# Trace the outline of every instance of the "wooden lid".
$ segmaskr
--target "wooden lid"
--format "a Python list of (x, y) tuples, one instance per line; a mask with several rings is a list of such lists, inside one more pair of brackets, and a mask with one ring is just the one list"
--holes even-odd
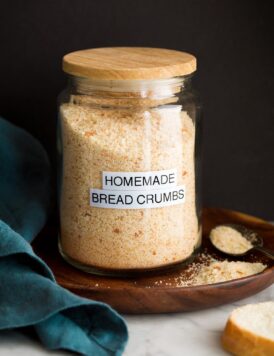
[(94, 79), (115, 80), (135, 80), (158, 79), (171, 78), (177, 76), (183, 76), (191, 73), (196, 70), (196, 58), (192, 55), (188, 53), (173, 50), (156, 48), (134, 47), (108, 47), (104, 48), (98, 48), (82, 50), (70, 53), (63, 57), (63, 69), (65, 72), (75, 76), (86, 77)]

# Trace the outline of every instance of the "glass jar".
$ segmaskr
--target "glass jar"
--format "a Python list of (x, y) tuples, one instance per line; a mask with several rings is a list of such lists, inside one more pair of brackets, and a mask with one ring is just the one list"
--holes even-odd
[(75, 52), (63, 57), (63, 68), (69, 75), (68, 86), (59, 98), (59, 113), (60, 193), (60, 233), (59, 248), (62, 255), (70, 264), (88, 272), (111, 275), (124, 275), (167, 268), (191, 261), (201, 242), (201, 228), (200, 219), (201, 207), (200, 182), (200, 107), (191, 86), (191, 74), (196, 68), (196, 58), (187, 53), (161, 49), (143, 48), (102, 48)]

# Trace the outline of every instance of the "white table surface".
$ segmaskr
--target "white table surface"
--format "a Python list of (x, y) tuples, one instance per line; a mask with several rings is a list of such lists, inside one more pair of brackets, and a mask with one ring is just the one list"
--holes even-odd
[[(130, 338), (124, 356), (130, 356), (216, 356), (228, 355), (220, 348), (220, 336), (228, 316), (231, 311), (237, 306), (251, 303), (274, 300), (274, 283), (272, 286), (252, 297), (230, 304), (207, 310), (188, 313), (146, 316), (125, 316), (129, 329)], [(18, 333), (13, 331), (7, 332), (0, 332), (0, 355), (7, 356), (70, 355), (70, 353), (61, 351), (51, 352), (44, 349), (31, 335)]]

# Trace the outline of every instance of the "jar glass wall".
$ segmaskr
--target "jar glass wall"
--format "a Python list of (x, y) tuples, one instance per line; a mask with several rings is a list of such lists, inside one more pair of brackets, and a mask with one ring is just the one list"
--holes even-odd
[(78, 76), (69, 76), (69, 86), (60, 96), (59, 107), (60, 196), (60, 237), (59, 246), (62, 256), (72, 265), (89, 272), (113, 275), (127, 275), (172, 267), (190, 261), (201, 244), (200, 202), (200, 106), (191, 86), (191, 75), (153, 80), (118, 80), (94, 79)]

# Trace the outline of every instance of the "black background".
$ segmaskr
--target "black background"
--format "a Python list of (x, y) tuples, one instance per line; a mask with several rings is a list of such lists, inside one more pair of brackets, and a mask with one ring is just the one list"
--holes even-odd
[(61, 59), (64, 54), (77, 49), (105, 46), (149, 46), (170, 48), (189, 51), (198, 57), (198, 70), (195, 80), (196, 87), (200, 92), (204, 107), (204, 173), (203, 177), (204, 205), (232, 208), (274, 220), (274, 107), (273, 103), (274, 85), (274, 51), (273, 28), (274, 19), (271, 1), (233, 0), (145, 0), (54, 0), (40, 0), (0, 1), (0, 115), (25, 128), (38, 138), (47, 149), (53, 161), (55, 149), (56, 97), (65, 85), (65, 77), (61, 70)]

